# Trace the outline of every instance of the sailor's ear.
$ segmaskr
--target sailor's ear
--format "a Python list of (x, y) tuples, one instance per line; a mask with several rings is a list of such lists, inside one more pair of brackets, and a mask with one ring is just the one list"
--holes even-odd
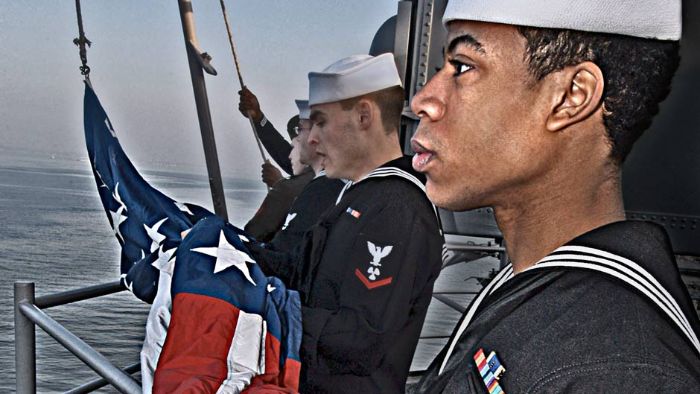
[(360, 99), (356, 104), (356, 109), (358, 117), (359, 124), (361, 129), (369, 129), (376, 114), (374, 112), (375, 108), (374, 107), (373, 102), (367, 99)]
[(552, 99), (552, 110), (546, 121), (547, 130), (555, 132), (562, 130), (576, 123), (583, 121), (601, 108), (604, 85), (603, 73), (598, 66), (591, 62), (584, 62), (573, 66), (567, 67), (557, 72), (552, 76), (554, 87)]

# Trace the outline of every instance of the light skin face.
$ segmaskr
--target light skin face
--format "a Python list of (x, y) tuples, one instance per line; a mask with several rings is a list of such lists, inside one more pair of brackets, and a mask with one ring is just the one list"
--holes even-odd
[(302, 173), (307, 166), (300, 161), (300, 146), (301, 144), (298, 136), (292, 140), (292, 149), (289, 156), (292, 166), (293, 174), (298, 175)]
[(311, 109), (312, 126), (308, 140), (311, 147), (323, 158), (322, 165), (329, 178), (340, 178), (356, 180), (364, 171), (361, 165), (363, 158), (363, 152), (368, 151), (364, 148), (366, 141), (361, 135), (355, 109), (344, 110), (339, 102), (314, 105)]
[(299, 141), (299, 147), (300, 161), (304, 164), (308, 165), (312, 165), (316, 158), (316, 154), (315, 150), (310, 146), (308, 142), (308, 138), (310, 131), (312, 125), (310, 120), (306, 119), (300, 119), (298, 126), (298, 135), (296, 139), (300, 140)]
[(528, 70), (525, 55), (525, 40), (514, 26), (468, 21), (454, 21), (449, 24), (444, 66), (412, 100), (412, 110), (422, 119), (411, 144), (416, 154), (413, 161), (414, 169), (426, 173), (428, 196), (436, 205), (454, 210), (465, 210), (488, 206), (493, 207), (516, 272), (520, 272), (559, 246), (579, 235), (605, 224), (624, 219), (619, 180), (619, 168), (609, 159), (610, 147), (602, 120), (602, 96), (604, 81), (601, 70), (594, 63), (584, 62), (549, 74), (542, 81), (534, 81)]

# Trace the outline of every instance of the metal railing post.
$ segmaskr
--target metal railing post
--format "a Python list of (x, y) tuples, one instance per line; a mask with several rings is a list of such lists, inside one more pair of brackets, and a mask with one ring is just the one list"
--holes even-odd
[(20, 281), (14, 283), (14, 309), (15, 353), (16, 385), (16, 392), (19, 394), (36, 393), (36, 357), (35, 326), (21, 311), (19, 307), (20, 302), (24, 301), (30, 303), (34, 303), (35, 299), (35, 287), (34, 282)]
[(65, 348), (75, 355), (82, 361), (96, 372), (103, 377), (119, 391), (124, 393), (137, 394), (141, 393), (141, 388), (134, 378), (115, 366), (101, 354), (91, 347), (81, 339), (53, 319), (35, 305), (23, 301), (18, 304), (18, 309), (28, 318), (52, 337)]

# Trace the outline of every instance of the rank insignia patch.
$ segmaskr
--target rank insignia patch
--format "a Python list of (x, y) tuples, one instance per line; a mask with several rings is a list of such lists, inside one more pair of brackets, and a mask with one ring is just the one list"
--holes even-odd
[(391, 253), (393, 246), (384, 246), (386, 247), (377, 246), (370, 241), (367, 241), (368, 250), (373, 259), (369, 263), (369, 267), (366, 272), (369, 276), (365, 276), (363, 272), (358, 269), (355, 270), (355, 274), (368, 289), (373, 289), (381, 286), (390, 284), (393, 277), (378, 279), (381, 274), (380, 268), (382, 265), (380, 261)]
[(481, 376), (490, 394), (505, 394), (505, 393), (497, 381), (505, 370), (494, 351), (491, 352), (488, 357), (485, 357), (483, 349), (480, 348), (474, 355), (473, 358)]

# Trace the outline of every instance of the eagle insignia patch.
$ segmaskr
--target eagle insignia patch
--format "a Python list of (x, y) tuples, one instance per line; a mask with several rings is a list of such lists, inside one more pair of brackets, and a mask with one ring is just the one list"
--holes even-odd
[(380, 279), (381, 271), (380, 269), (381, 265), (381, 260), (386, 257), (391, 253), (393, 246), (388, 246), (382, 247), (376, 245), (370, 241), (367, 241), (367, 245), (369, 252), (372, 257), (372, 261), (370, 261), (368, 269), (366, 270), (367, 276), (357, 268), (354, 272), (358, 278), (368, 289), (372, 289), (390, 284), (392, 280), (392, 277)]

